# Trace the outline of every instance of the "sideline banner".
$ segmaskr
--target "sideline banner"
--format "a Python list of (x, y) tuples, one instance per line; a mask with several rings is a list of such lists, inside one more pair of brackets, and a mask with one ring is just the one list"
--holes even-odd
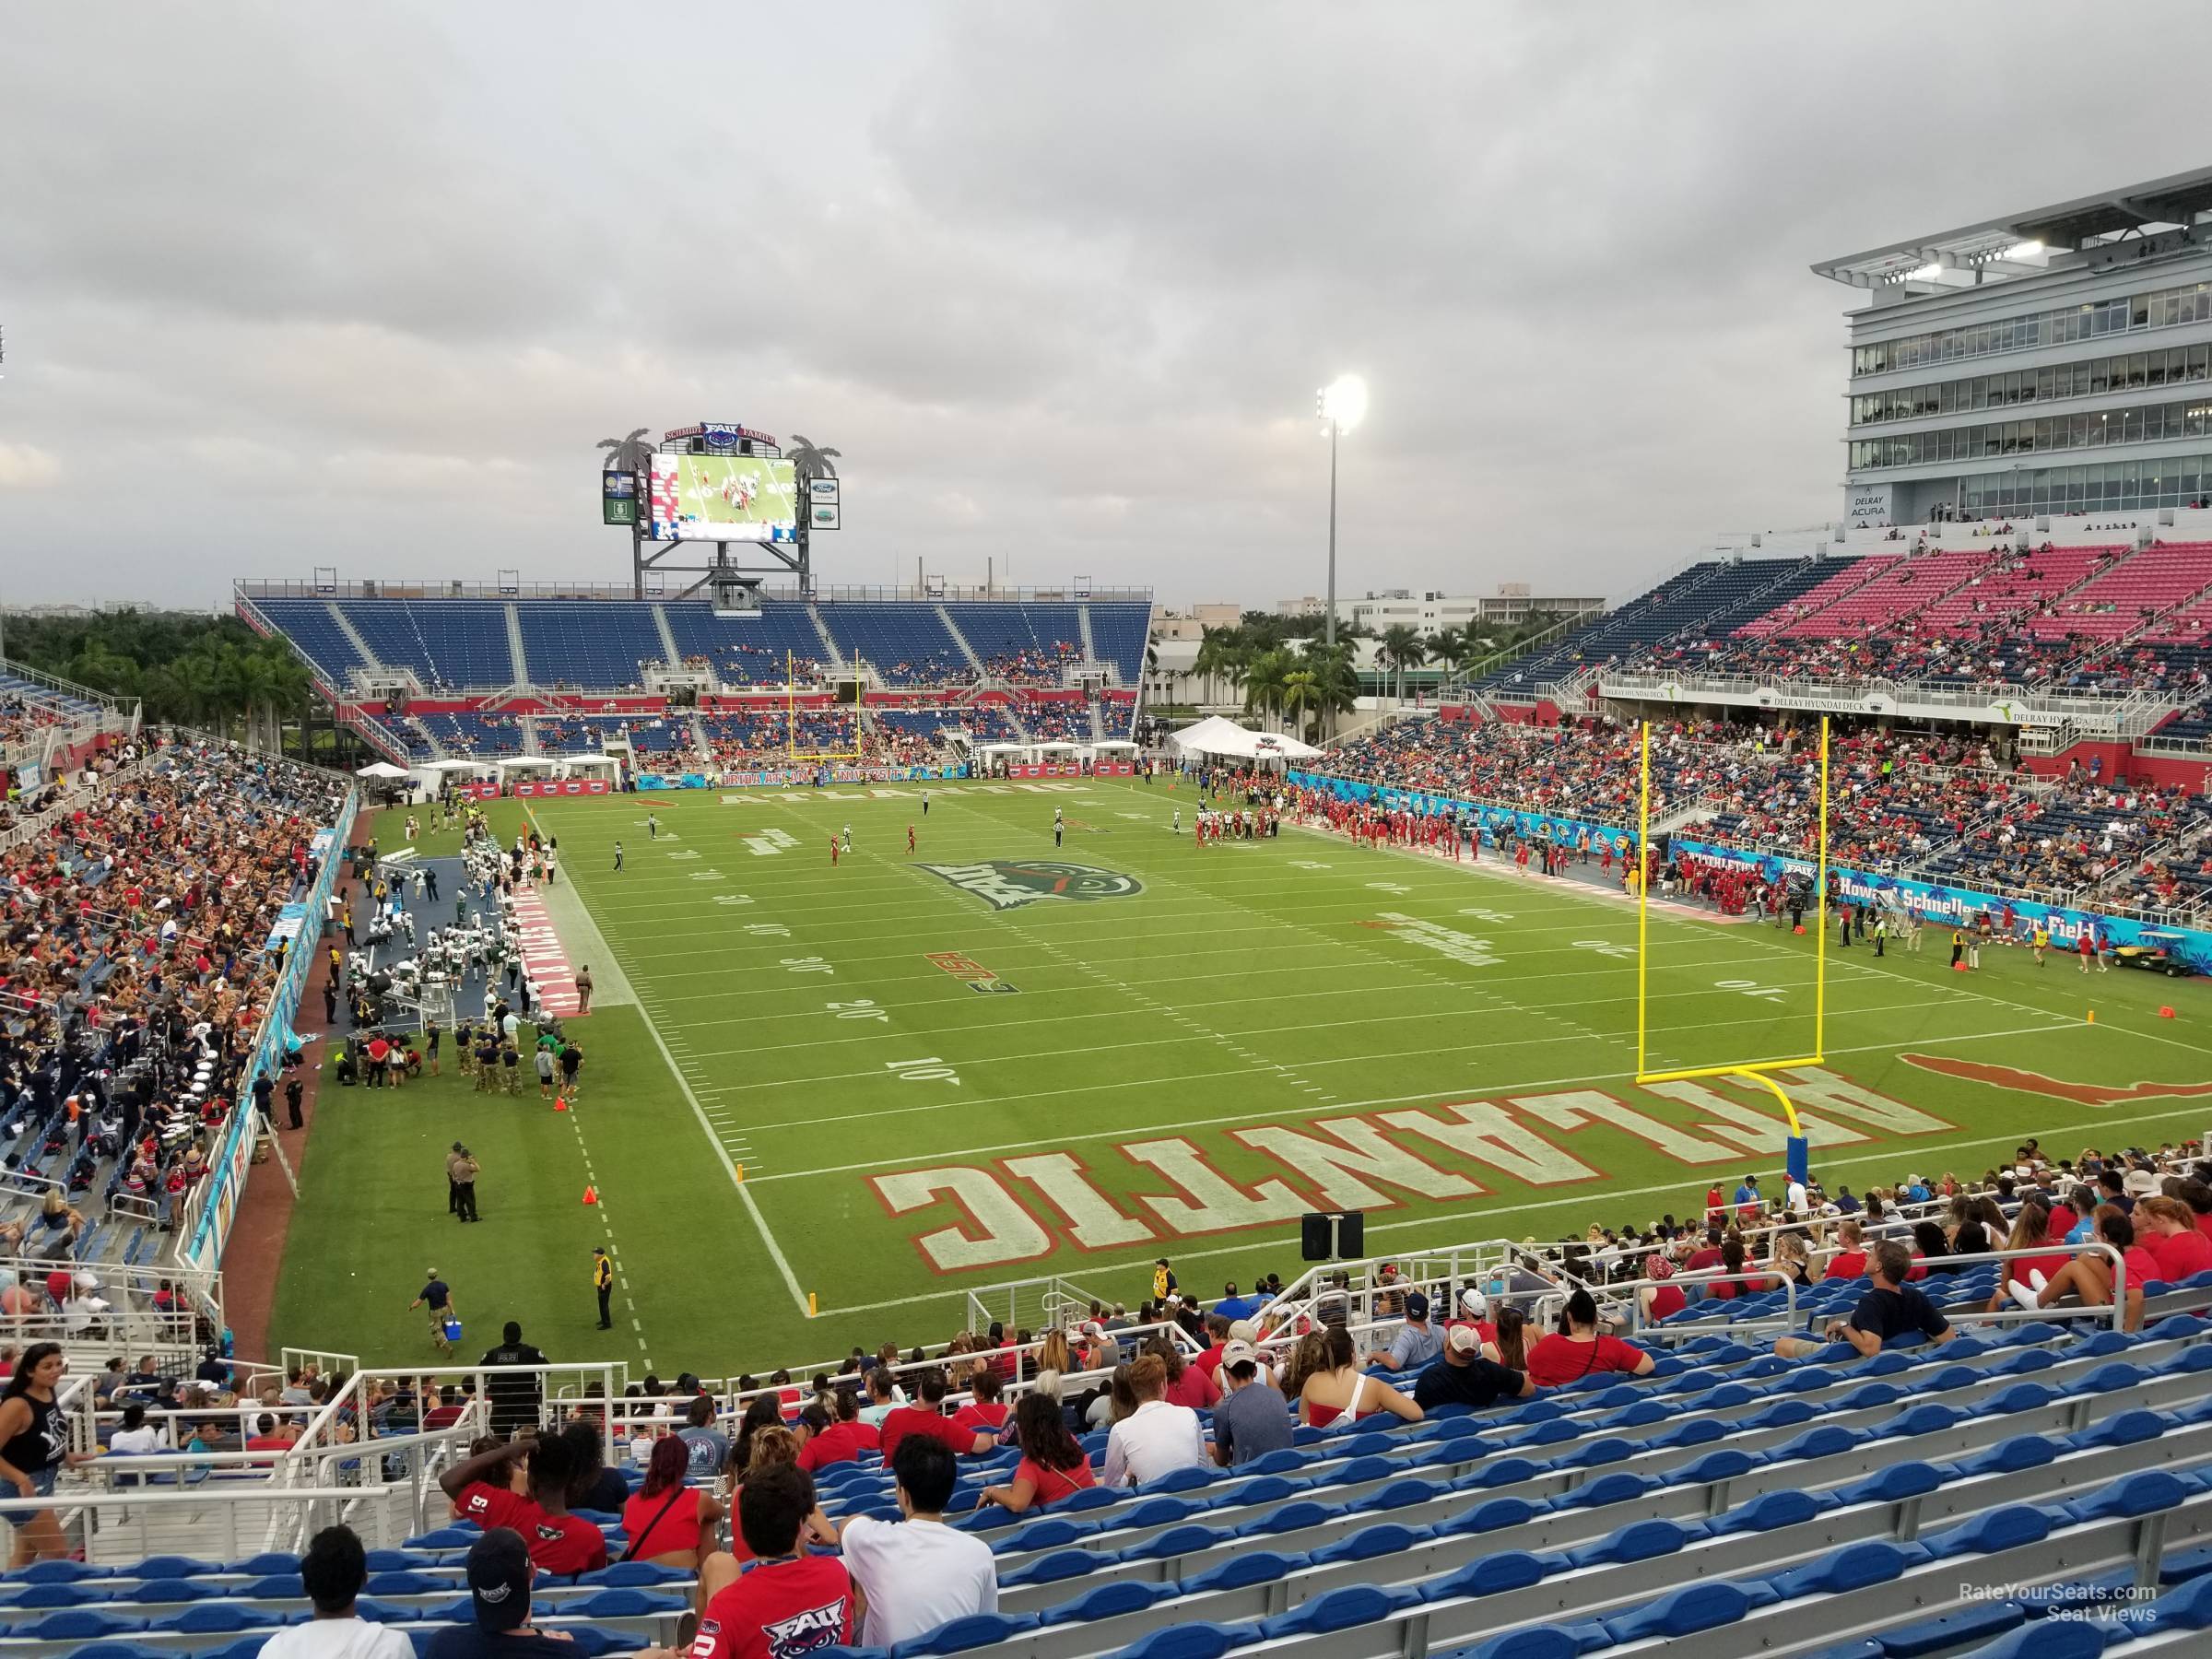
[[(2028, 899), (2007, 899), (1971, 888), (1950, 887), (1895, 877), (1876, 875), (1831, 864), (1830, 873), (1838, 901), (1913, 912), (1928, 923), (1947, 926), (1969, 926), (1983, 911), (1992, 912), (1994, 927), (2009, 903), (2017, 922), (2045, 924), (2055, 944), (2073, 949), (2086, 926), (2093, 924), (2106, 947), (2152, 943), (2165, 945), (2198, 972), (2212, 972), (2212, 931), (2162, 926), (2131, 918), (2051, 905)], [(1771, 881), (1785, 873), (1811, 877), (1817, 866), (1813, 862), (1718, 846), (1678, 836), (1670, 841), (1673, 850), (1713, 862), (1755, 869)], [(2161, 936), (2147, 942), (2146, 931)]]
[[(245, 1182), (256, 1137), (253, 1131), (259, 1114), (253, 1103), (252, 1087), (256, 1076), (276, 1077), (281, 1069), (285, 1040), (318, 952), (297, 947), (308, 916), (324, 916), (344, 861), (329, 857), (323, 862), (302, 900), (287, 902), (285, 912), (299, 912), (294, 947), (288, 950), (254, 1037), (252, 1054), (241, 1076), (232, 1109), (219, 1134), (219, 1144), (206, 1161), (210, 1175), (203, 1186), (188, 1240), (178, 1253), (194, 1266), (211, 1272), (219, 1266), (240, 1194)], [(358, 789), (349, 786), (333, 834), (334, 842), (350, 827), (361, 806)], [(271, 937), (281, 936), (284, 922)]]
[(608, 781), (603, 778), (541, 781), (519, 781), (512, 786), (512, 794), (524, 798), (551, 798), (563, 796), (603, 795), (611, 792)]
[(463, 798), (475, 801), (497, 799), (501, 794), (501, 787), (497, 782), (470, 782), (455, 785), (456, 791)]
[(834, 783), (887, 783), (964, 779), (970, 774), (965, 763), (939, 767), (827, 765), (814, 768), (797, 767), (735, 769), (713, 774), (688, 772), (680, 774), (640, 773), (635, 776), (639, 791), (727, 787), (794, 787)]
[(1577, 845), (1586, 834), (1594, 850), (1610, 846), (1619, 853), (1635, 844), (1632, 830), (1542, 813), (1488, 806), (1444, 795), (1294, 771), (1286, 774), (1290, 783), (1332, 794), (1340, 799), (1360, 804), (1371, 804), (1387, 810), (1407, 809), (1420, 815), (1453, 815), (1472, 817), (1491, 833), (1511, 831), (1531, 839), (1550, 840), (1564, 845)]

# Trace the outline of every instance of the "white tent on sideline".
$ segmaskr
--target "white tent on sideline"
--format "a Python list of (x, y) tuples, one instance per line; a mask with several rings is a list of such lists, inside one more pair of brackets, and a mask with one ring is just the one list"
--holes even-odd
[(1171, 735), (1171, 741), (1185, 751), (1248, 759), (1298, 759), (1316, 757), (1322, 751), (1290, 735), (1252, 731), (1217, 715)]
[(356, 770), (355, 776), (359, 777), (391, 781), (404, 779), (409, 776), (407, 770), (381, 759)]

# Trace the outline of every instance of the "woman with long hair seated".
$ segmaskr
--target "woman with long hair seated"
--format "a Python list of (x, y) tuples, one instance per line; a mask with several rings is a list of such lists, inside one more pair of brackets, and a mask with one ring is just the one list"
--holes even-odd
[(622, 1559), (695, 1571), (712, 1547), (713, 1527), (723, 1519), (724, 1510), (711, 1491), (687, 1486), (688, 1445), (672, 1435), (654, 1442), (642, 1484), (622, 1505), (622, 1527), (629, 1542)]
[(1323, 1366), (1305, 1377), (1298, 1395), (1300, 1422), (1321, 1429), (1340, 1421), (1352, 1422), (1384, 1412), (1408, 1423), (1423, 1420), (1424, 1411), (1409, 1395), (1359, 1370), (1352, 1340), (1342, 1326), (1332, 1326), (1320, 1334), (1324, 1347)]
[[(2110, 1307), (2114, 1300), (2113, 1265), (2100, 1250), (2084, 1250), (2053, 1275), (2032, 1271), (2029, 1285), (2014, 1284), (2007, 1287), (2015, 1301), (2030, 1310), (2052, 1308), (2072, 1294), (2084, 1308)], [(2139, 1330), (2143, 1317), (2143, 1285), (2162, 1277), (2151, 1253), (2137, 1242), (2133, 1220), (2115, 1206), (2104, 1205), (2093, 1211), (2097, 1241), (2122, 1253), (2125, 1305), (2122, 1327), (2128, 1332)]]
[(1557, 1331), (1545, 1336), (1527, 1352), (1527, 1372), (1541, 1386), (1558, 1386), (1594, 1373), (1617, 1372), (1638, 1376), (1649, 1375), (1654, 1364), (1651, 1355), (1640, 1347), (1599, 1332), (1596, 1304), (1587, 1289), (1577, 1288), (1568, 1299)]
[(1023, 1455), (1008, 1486), (984, 1488), (978, 1504), (997, 1504), (1017, 1514), (1045, 1506), (1097, 1483), (1087, 1454), (1068, 1430), (1059, 1402), (1041, 1392), (1024, 1395), (1016, 1410), (1013, 1428)]

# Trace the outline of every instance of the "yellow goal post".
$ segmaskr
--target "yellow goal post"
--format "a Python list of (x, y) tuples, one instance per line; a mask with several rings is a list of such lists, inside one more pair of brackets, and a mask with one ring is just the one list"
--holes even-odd
[(1790, 1129), (1789, 1169), (1797, 1179), (1805, 1178), (1807, 1149), (1795, 1107), (1771, 1073), (1824, 1064), (1825, 1045), (1826, 973), (1826, 920), (1829, 909), (1830, 793), (1830, 721), (1824, 714), (1820, 720), (1817, 869), (1814, 887), (1816, 926), (1816, 1000), (1811, 1053), (1798, 1058), (1749, 1060), (1728, 1064), (1653, 1070), (1648, 1062), (1649, 875), (1651, 866), (1651, 723), (1648, 717), (1640, 725), (1640, 809), (1635, 879), (1638, 905), (1637, 972), (1637, 1066), (1635, 1081), (1639, 1085), (1724, 1077), (1740, 1077), (1768, 1088), (1783, 1106)]

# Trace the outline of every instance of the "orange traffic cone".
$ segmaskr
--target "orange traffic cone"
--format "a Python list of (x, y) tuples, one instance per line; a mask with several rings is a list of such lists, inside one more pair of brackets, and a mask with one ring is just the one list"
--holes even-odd
[(1794, 935), (1803, 935), (1805, 932), (1805, 928), (1801, 924), (1794, 927), (1793, 932)]
[(556, 1095), (553, 1109), (557, 1112), (565, 1112), (570, 1109), (564, 1095)]
[(2160, 1006), (2159, 1012), (2159, 1018), (2170, 1019), (2176, 1018), (2174, 1008), (2170, 1006)]
[(587, 1183), (582, 1201), (584, 1206), (595, 1206), (598, 1202), (595, 1186)]

